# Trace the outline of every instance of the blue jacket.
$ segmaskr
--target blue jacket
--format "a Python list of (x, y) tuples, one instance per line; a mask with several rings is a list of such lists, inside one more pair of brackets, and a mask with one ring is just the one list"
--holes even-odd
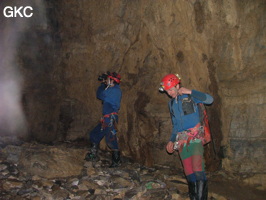
[(180, 96), (179, 95), (177, 99), (171, 99), (169, 102), (169, 109), (171, 114), (172, 124), (173, 125), (172, 132), (170, 139), (170, 141), (175, 142), (177, 133), (194, 127), (200, 122), (199, 112), (198, 108), (197, 103), (210, 104), (213, 102), (213, 97), (205, 93), (200, 92), (195, 90), (192, 90), (192, 92), (190, 96), (194, 103), (192, 104), (193, 108), (194, 111), (191, 113), (186, 115), (183, 110), (182, 106), (182, 102), (185, 98), (188, 99), (189, 95), (185, 94)]
[(120, 104), (122, 96), (122, 92), (119, 85), (115, 84), (113, 87), (109, 87), (106, 91), (105, 89), (106, 85), (102, 83), (98, 88), (97, 93), (96, 92), (98, 100), (99, 99), (102, 100), (103, 104), (103, 108), (102, 113), (104, 115), (109, 114), (114, 112), (118, 112), (118, 111), (120, 108)]

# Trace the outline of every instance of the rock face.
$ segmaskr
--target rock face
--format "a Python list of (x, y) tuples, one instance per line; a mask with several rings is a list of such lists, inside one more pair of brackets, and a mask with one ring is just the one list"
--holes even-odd
[(206, 157), (207, 165), (210, 170), (216, 170), (221, 166), (225, 169), (233, 172), (265, 174), (265, 129), (265, 75), (266, 71), (265, 66), (265, 13), (266, 5), (263, 0), (245, 1), (230, 0), (226, 1), (184, 1), (145, 0), (133, 1), (128, 0), (122, 1), (81, 1), (69, 0), (67, 4), (63, 1), (45, 1), (46, 23), (26, 27), (19, 45), (18, 57), (20, 69), (24, 76), (23, 105), (28, 124), (28, 137), (47, 143), (55, 141), (72, 140), (86, 138), (87, 131), (93, 128), (101, 117), (101, 102), (96, 99), (95, 93), (98, 86), (97, 76), (108, 70), (120, 72), (122, 79), (121, 87), (124, 92), (119, 117), (119, 139), (121, 148), (124, 154), (148, 166), (155, 164), (167, 164), (181, 168), (178, 156), (165, 153), (165, 145), (169, 138), (171, 130), (171, 124), (167, 104), (169, 97), (157, 91), (161, 78), (168, 73), (180, 73), (184, 86), (206, 92), (212, 95), (216, 101), (208, 109), (214, 142), (206, 146)]

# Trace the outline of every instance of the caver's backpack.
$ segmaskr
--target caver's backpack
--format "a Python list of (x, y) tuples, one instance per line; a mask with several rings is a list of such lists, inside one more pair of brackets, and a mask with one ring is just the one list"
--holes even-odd
[(208, 144), (210, 141), (211, 143), (211, 134), (210, 130), (208, 117), (206, 109), (203, 103), (199, 103), (197, 104), (198, 106), (200, 118), (201, 126), (203, 126), (204, 130), (204, 136), (203, 145)]

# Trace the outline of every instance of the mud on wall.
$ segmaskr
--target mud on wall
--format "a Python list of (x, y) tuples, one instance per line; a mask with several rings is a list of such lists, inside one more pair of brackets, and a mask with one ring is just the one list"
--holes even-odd
[[(120, 1), (79, 1), (71, 0), (66, 3), (62, 1), (47, 1), (47, 18), (50, 19), (47, 29), (54, 42), (52, 46), (45, 46), (54, 51), (47, 51), (48, 57), (38, 60), (53, 68), (50, 70), (41, 72), (46, 78), (42, 81), (38, 81), (34, 90), (28, 86), (33, 84), (27, 80), (24, 94), (27, 101), (26, 111), (29, 115), (29, 127), (33, 137), (41, 141), (72, 140), (86, 137), (86, 132), (94, 127), (101, 115), (101, 103), (96, 99), (95, 92), (98, 85), (97, 76), (108, 70), (118, 71), (122, 76), (121, 86), (123, 93), (119, 123), (119, 135), (120, 145), (124, 155), (130, 156), (146, 165), (165, 164), (181, 166), (177, 155), (168, 155), (165, 151), (165, 145), (169, 138), (171, 130), (171, 124), (167, 104), (169, 98), (164, 94), (157, 92), (161, 77), (168, 73), (179, 73), (182, 78), (182, 84), (187, 87), (210, 93), (215, 99), (213, 105), (208, 107), (213, 138), (213, 143), (206, 146), (206, 155), (207, 165), (210, 170), (215, 170), (221, 167), (231, 171), (265, 173), (265, 159), (260, 159), (265, 151), (265, 132), (262, 125), (265, 120), (265, 63), (265, 11), (265, 4), (263, 0), (249, 1), (200, 1), (196, 0), (192, 1), (179, 0), (169, 1), (160, 0), (156, 1), (132, 1), (128, 0)], [(46, 100), (36, 99), (32, 91), (36, 91), (41, 94), (51, 91), (49, 84), (53, 85), (57, 92), (46, 95)], [(25, 73), (25, 78), (30, 78), (29, 74)], [(37, 112), (43, 108), (46, 112)], [(26, 64), (31, 67), (31, 62)], [(255, 145), (254, 140), (259, 141)], [(48, 136), (43, 133), (49, 132)]]

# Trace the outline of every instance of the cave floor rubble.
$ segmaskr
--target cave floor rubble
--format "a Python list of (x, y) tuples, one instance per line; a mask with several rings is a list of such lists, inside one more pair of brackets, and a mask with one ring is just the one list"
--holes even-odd
[[(84, 160), (77, 162), (77, 165), (71, 165), (76, 161), (60, 155), (60, 159), (68, 161), (65, 163), (57, 163), (59, 157), (54, 157), (57, 152), (62, 152), (57, 149), (62, 150), (68, 156), (75, 151), (67, 151), (70, 149), (80, 149), (71, 157), (81, 158), (86, 154), (87, 149), (81, 146), (69, 146), (63, 145), (53, 146), (52, 151), (49, 146), (28, 143), (21, 146), (7, 146), (0, 149), (0, 200), (20, 200), (24, 199), (37, 200), (83, 200), (87, 199), (100, 200), (164, 200), (189, 200), (187, 183), (182, 171), (165, 166), (146, 167), (137, 163), (132, 162), (129, 158), (122, 157), (122, 166), (115, 168), (109, 168), (111, 155), (110, 152), (103, 151), (99, 151), (100, 161), (96, 162), (89, 162)], [(229, 176), (223, 172), (217, 172), (213, 173), (208, 173), (209, 185), (209, 199), (212, 200), (248, 200), (255, 199), (262, 200), (265, 195), (264, 191), (257, 190), (248, 186), (235, 181), (233, 176)], [(62, 171), (58, 168), (54, 171), (52, 170), (56, 167), (49, 168), (47, 159), (61, 165)], [(82, 163), (81, 167), (74, 167), (79, 165)], [(28, 152), (22, 156), (23, 152)], [(72, 175), (68, 176), (68, 172)]]

